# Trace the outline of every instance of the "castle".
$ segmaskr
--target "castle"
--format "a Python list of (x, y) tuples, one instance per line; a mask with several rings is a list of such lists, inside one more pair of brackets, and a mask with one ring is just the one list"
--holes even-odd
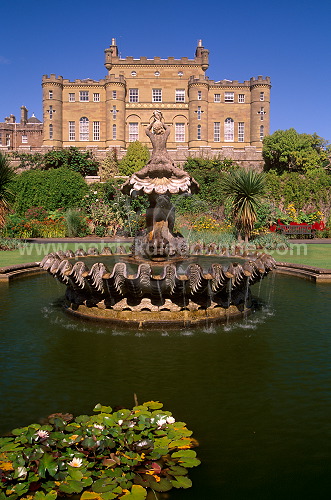
[(153, 110), (159, 109), (171, 131), (167, 145), (169, 151), (176, 162), (181, 163), (189, 156), (215, 156), (231, 158), (240, 163), (262, 161), (261, 153), (263, 137), (269, 134), (270, 88), (270, 78), (259, 76), (242, 82), (226, 80), (214, 81), (209, 79), (205, 73), (209, 65), (209, 52), (199, 39), (194, 59), (184, 57), (180, 59), (155, 57), (151, 59), (146, 58), (120, 57), (115, 38), (105, 52), (105, 66), (108, 72), (105, 78), (100, 80), (87, 79), (70, 81), (54, 74), (42, 77), (43, 101), (43, 138), (41, 150), (74, 146), (93, 150), (98, 158), (104, 156), (109, 149), (116, 148), (120, 158), (124, 154), (130, 142), (138, 140), (144, 144), (150, 146), (144, 130), (150, 121)]

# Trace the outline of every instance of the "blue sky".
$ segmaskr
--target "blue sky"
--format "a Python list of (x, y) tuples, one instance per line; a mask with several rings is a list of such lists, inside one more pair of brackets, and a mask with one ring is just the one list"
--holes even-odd
[(259, 75), (270, 76), (272, 84), (271, 105), (271, 131), (293, 127), (299, 132), (316, 133), (331, 142), (331, 71), (330, 56), (331, 40), (330, 31), (331, 1), (279, 0), (274, 2), (238, 0), (234, 2), (211, 0), (204, 2), (193, 0), (142, 1), (58, 0), (51, 2), (44, 0), (17, 0), (13, 2), (5, 2), (1, 9), (0, 80), (0, 122), (11, 113), (19, 119), (22, 104), (42, 120), (41, 79), (43, 74), (55, 73), (71, 80), (82, 78), (102, 79), (106, 74), (104, 63), (104, 50), (115, 36), (122, 58), (127, 56), (193, 57), (198, 39), (203, 39), (203, 44), (210, 52), (209, 78), (217, 80), (225, 78), (243, 81)]

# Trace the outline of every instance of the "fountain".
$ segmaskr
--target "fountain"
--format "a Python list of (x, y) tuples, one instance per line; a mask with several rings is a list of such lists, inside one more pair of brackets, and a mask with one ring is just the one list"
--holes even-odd
[(150, 204), (146, 214), (146, 229), (144, 235), (135, 237), (130, 255), (122, 247), (114, 255), (108, 246), (99, 253), (95, 248), (88, 253), (91, 260), (99, 259), (90, 268), (83, 260), (77, 261), (77, 257), (87, 255), (83, 252), (59, 252), (46, 255), (40, 265), (67, 286), (66, 297), (68, 311), (84, 317), (102, 319), (124, 324), (142, 327), (153, 327), (161, 324), (172, 325), (192, 325), (219, 320), (225, 320), (245, 314), (251, 309), (252, 303), (249, 287), (260, 280), (276, 267), (274, 259), (266, 253), (240, 256), (229, 256), (227, 250), (211, 243), (206, 249), (203, 245), (193, 245), (191, 249), (183, 236), (174, 230), (175, 211), (170, 199), (172, 194), (195, 193), (200, 189), (197, 182), (185, 171), (175, 166), (165, 146), (171, 129), (165, 123), (161, 112), (155, 110), (149, 125), (145, 130), (153, 145), (151, 158), (145, 167), (131, 176), (122, 186), (122, 192), (133, 197), (147, 194)]

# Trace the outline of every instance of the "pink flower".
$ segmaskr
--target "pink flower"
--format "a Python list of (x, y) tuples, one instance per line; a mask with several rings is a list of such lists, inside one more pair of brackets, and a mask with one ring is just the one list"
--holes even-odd
[(69, 463), (68, 461), (68, 465), (70, 465), (70, 466), (78, 468), (81, 467), (83, 462), (81, 458), (78, 458), (74, 457)]

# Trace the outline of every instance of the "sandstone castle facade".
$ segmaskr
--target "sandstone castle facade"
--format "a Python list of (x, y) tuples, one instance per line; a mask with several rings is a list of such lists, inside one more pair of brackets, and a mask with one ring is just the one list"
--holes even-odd
[(241, 164), (263, 165), (261, 153), (263, 137), (269, 134), (270, 90), (270, 78), (259, 76), (242, 82), (226, 80), (214, 81), (209, 79), (205, 73), (209, 65), (209, 52), (199, 40), (194, 59), (184, 57), (177, 59), (170, 57), (166, 59), (142, 57), (138, 59), (131, 57), (121, 58), (115, 38), (105, 52), (105, 66), (108, 72), (105, 78), (98, 81), (90, 79), (70, 81), (54, 74), (42, 77), (43, 123), (33, 117), (28, 120), (26, 107), (21, 107), (21, 122), (17, 123), (13, 115), (0, 125), (0, 150), (38, 151), (46, 153), (47, 150), (73, 146), (94, 151), (97, 157), (102, 158), (112, 147), (117, 149), (119, 159), (123, 156), (130, 142), (137, 140), (151, 147), (144, 130), (150, 122), (153, 110), (158, 109), (162, 111), (166, 123), (171, 130), (167, 145), (169, 152), (177, 163), (183, 163), (188, 156), (215, 156), (231, 158)]
[(105, 51), (105, 66), (109, 73), (104, 79), (97, 81), (90, 79), (70, 81), (53, 74), (42, 78), (44, 135), (43, 146), (58, 148), (72, 146), (102, 150), (116, 147), (125, 150), (130, 142), (137, 140), (149, 145), (144, 129), (149, 124), (153, 109), (160, 109), (171, 130), (167, 148), (180, 160), (181, 153), (208, 151), (215, 153), (231, 149), (240, 151), (261, 150), (263, 137), (269, 133), (270, 89), (270, 78), (259, 76), (243, 82), (224, 80), (217, 81), (209, 80), (205, 73), (209, 65), (209, 52), (199, 40), (194, 59), (170, 57), (166, 59), (142, 57), (138, 59), (131, 57), (121, 58), (114, 38), (112, 44)]

